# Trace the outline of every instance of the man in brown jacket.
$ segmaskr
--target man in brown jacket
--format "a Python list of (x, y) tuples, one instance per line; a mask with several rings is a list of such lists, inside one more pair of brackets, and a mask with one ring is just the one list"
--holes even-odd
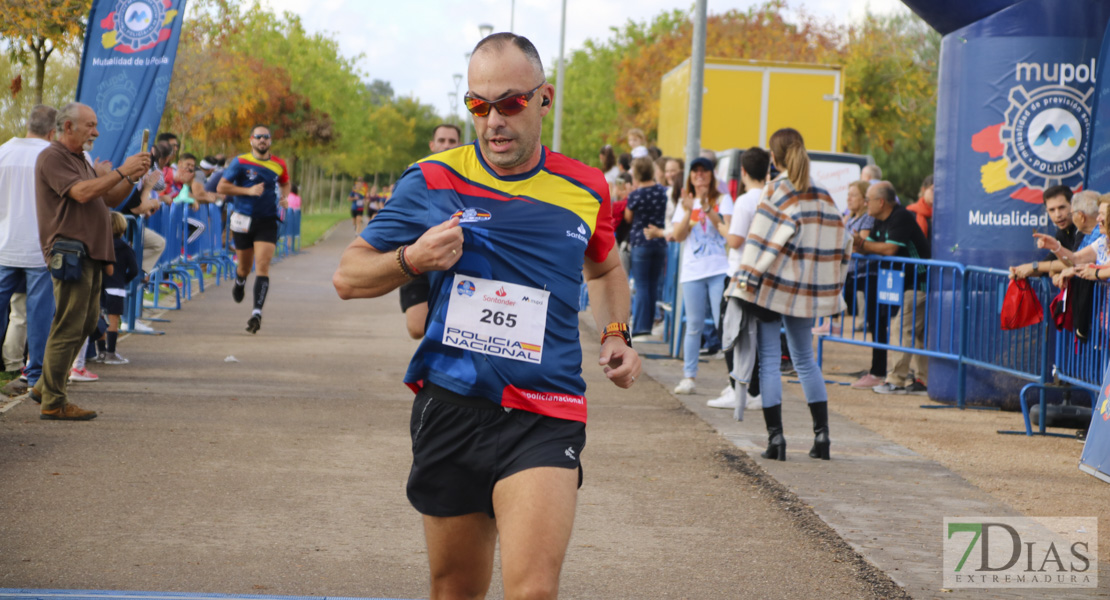
[[(91, 164), (84, 154), (98, 135), (96, 114), (89, 106), (75, 102), (66, 105), (56, 114), (57, 139), (41, 152), (36, 163), (36, 202), (40, 240), (46, 260), (51, 269), (56, 309), (44, 355), (42, 377), (28, 393), (31, 399), (42, 404), (40, 418), (47, 420), (92, 420), (97, 412), (82, 409), (67, 402), (66, 391), (70, 368), (85, 340), (96, 329), (103, 272), (111, 269), (115, 258), (108, 207), (114, 207), (125, 201), (150, 165), (149, 153), (141, 153), (128, 157), (118, 169), (105, 160)], [(60, 251), (67, 246), (77, 250), (67, 255)]]

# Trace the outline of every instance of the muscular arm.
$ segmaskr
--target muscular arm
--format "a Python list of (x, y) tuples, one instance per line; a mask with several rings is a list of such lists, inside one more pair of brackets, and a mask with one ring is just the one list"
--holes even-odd
[(611, 322), (628, 322), (630, 314), (630, 294), (627, 277), (619, 260), (619, 253), (613, 250), (601, 264), (588, 259), (585, 261), (584, 272), (589, 291), (592, 311), (599, 329), (603, 329)]
[[(333, 284), (340, 299), (367, 298), (378, 297), (390, 292), (409, 280), (397, 263), (395, 252), (381, 252), (360, 237), (354, 240), (344, 251), (338, 268), (333, 277)], [(408, 247), (405, 256), (411, 266), (422, 272), (450, 269), (463, 255), (462, 245), (464, 238), (456, 217), (430, 229)]]
[(256, 196), (252, 191), (256, 186), (250, 188), (238, 186), (225, 179), (222, 178), (217, 185), (217, 193), (229, 196)]
[[(619, 253), (611, 250), (606, 259), (600, 263), (587, 259), (584, 266), (584, 272), (590, 294), (592, 310), (598, 329), (603, 330), (610, 322), (628, 323), (630, 314), (630, 295), (627, 277), (619, 261)], [(617, 337), (610, 337), (603, 342), (598, 363), (604, 368), (607, 377), (616, 385), (623, 388), (629, 388), (641, 371), (640, 359), (635, 350), (629, 347)]]
[(386, 253), (380, 252), (360, 237), (354, 240), (343, 252), (338, 269), (333, 276), (333, 284), (340, 298), (345, 300), (356, 298), (375, 298), (388, 293), (410, 280), (400, 269), (394, 252)]

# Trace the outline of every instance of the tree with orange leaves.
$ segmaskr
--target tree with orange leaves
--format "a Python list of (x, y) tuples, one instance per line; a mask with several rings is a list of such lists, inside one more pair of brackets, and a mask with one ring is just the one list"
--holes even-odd
[(59, 47), (76, 47), (84, 37), (85, 25), (93, 0), (5, 0), (4, 17), (0, 19), (0, 38), (8, 40), (11, 57), (24, 65), (29, 58), (33, 59), (35, 104), (42, 103), (46, 64), (51, 54)]

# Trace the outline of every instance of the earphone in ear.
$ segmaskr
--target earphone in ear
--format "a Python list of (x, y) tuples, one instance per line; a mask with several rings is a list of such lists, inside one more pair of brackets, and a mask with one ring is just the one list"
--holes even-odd
[(542, 106), (548, 106), (551, 102), (549, 98), (545, 96), (542, 100), (541, 105)]

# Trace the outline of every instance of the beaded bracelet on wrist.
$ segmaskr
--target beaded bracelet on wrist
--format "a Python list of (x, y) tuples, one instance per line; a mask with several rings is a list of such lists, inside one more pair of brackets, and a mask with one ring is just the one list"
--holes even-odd
[(403, 256), (406, 246), (400, 246), (396, 251), (395, 255), (397, 264), (404, 275), (410, 279), (415, 279), (417, 276), (406, 263)]

